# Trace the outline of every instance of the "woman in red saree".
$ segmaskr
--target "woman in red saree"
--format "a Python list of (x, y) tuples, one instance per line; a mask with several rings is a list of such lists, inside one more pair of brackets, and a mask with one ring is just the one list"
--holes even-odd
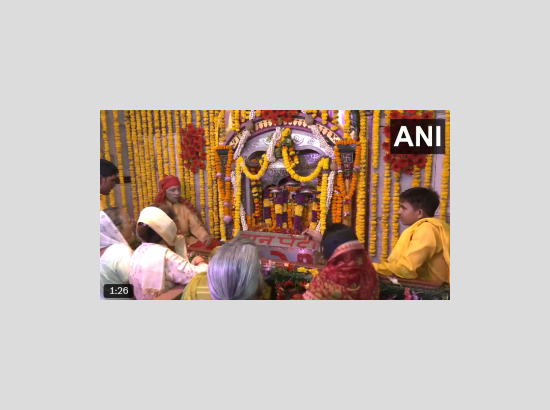
[(379, 287), (378, 276), (370, 260), (366, 251), (351, 228), (342, 224), (333, 224), (326, 229), (321, 241), (321, 246), (324, 258), (328, 261), (324, 269), (312, 281), (303, 296), (304, 300), (370, 300), (379, 299)]

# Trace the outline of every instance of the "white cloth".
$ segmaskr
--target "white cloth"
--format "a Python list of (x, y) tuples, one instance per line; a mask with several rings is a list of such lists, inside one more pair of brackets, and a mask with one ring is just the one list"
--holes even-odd
[(130, 264), (133, 252), (129, 246), (124, 244), (119, 243), (109, 246), (100, 258), (100, 299), (104, 299), (103, 290), (105, 284), (123, 284), (129, 282)]
[(174, 246), (177, 234), (177, 228), (175, 222), (164, 212), (160, 209), (155, 207), (146, 207), (141, 211), (138, 223), (143, 223), (147, 225), (151, 228), (170, 246)]
[(100, 249), (108, 248), (104, 252), (100, 259), (100, 299), (104, 299), (103, 291), (105, 284), (123, 284), (129, 281), (130, 262), (133, 252), (127, 242), (118, 229), (108, 216), (102, 211), (100, 211)]
[(203, 264), (196, 266), (192, 265), (188, 260), (173, 252), (164, 246), (150, 243), (143, 243), (136, 251), (133, 255), (130, 266), (130, 282), (134, 287), (135, 298), (139, 300), (148, 299), (153, 299), (173, 287), (175, 283), (185, 285), (198, 273), (207, 272), (208, 264)]
[(123, 244), (127, 246), (129, 245), (118, 229), (108, 216), (102, 211), (100, 211), (100, 249), (102, 249), (115, 244)]

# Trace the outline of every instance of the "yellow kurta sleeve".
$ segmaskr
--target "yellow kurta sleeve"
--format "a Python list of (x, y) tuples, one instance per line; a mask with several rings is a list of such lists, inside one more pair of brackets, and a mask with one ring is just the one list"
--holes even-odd
[(437, 250), (437, 238), (434, 229), (428, 224), (421, 224), (414, 233), (407, 248), (402, 250), (399, 258), (392, 258), (391, 254), (387, 262), (377, 263), (373, 264), (377, 272), (381, 274), (390, 276), (394, 274), (399, 277), (407, 279), (413, 279), (418, 277), (417, 269), (423, 265), (427, 260), (433, 257)]
[(201, 242), (206, 242), (209, 236), (209, 234), (202, 223), (200, 223), (196, 216), (189, 210), (189, 215), (188, 220), (190, 233)]

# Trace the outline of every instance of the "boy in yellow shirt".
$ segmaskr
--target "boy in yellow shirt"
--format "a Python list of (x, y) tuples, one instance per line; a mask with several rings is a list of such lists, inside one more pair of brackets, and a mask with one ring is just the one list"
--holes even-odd
[(440, 205), (439, 194), (427, 188), (418, 187), (409, 189), (401, 193), (399, 214), (402, 224), (410, 226), (401, 235), (387, 262), (373, 264), (378, 273), (390, 276), (394, 274), (399, 277), (410, 279), (423, 279), (441, 284), (445, 282), (450, 283), (450, 226), (444, 221), (434, 218), (435, 212)]

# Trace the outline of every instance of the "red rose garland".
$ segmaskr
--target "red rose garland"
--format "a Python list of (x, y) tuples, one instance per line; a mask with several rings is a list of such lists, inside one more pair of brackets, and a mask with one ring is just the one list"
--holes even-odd
[(265, 119), (270, 119), (273, 124), (279, 124), (279, 118), (283, 121), (288, 122), (292, 120), (292, 118), (298, 114), (299, 110), (262, 110), (262, 117)]
[(180, 129), (180, 134), (182, 138), (181, 146), (183, 154), (182, 158), (184, 162), (184, 166), (193, 173), (195, 173), (200, 169), (205, 169), (204, 159), (206, 159), (206, 152), (204, 152), (205, 142), (203, 128), (196, 128), (193, 124), (189, 123), (186, 129)]

